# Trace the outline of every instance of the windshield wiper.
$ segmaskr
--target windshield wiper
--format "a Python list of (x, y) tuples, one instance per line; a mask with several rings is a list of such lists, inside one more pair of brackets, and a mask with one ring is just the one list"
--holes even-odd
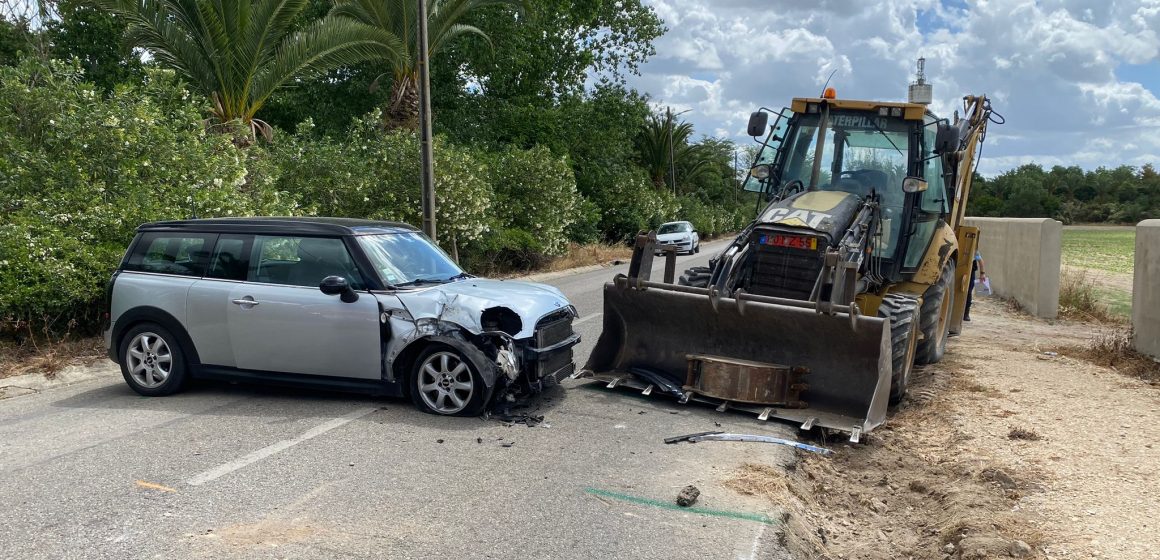
[(447, 282), (463, 279), (475, 277), (467, 272), (462, 272), (446, 279)]
[(905, 158), (905, 154), (900, 150), (887, 133), (880, 128), (877, 124), (873, 118), (869, 119), (869, 121), (880, 134), (882, 134), (896, 151)]
[(395, 284), (393, 285), (397, 287), (406, 286), (415, 286), (425, 284), (438, 284), (443, 283), (446, 281), (436, 278), (419, 278), (409, 281)]

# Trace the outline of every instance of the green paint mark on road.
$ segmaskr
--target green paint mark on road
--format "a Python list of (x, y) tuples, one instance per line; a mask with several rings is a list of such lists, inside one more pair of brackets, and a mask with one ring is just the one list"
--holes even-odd
[(585, 493), (593, 495), (641, 505), (694, 513), (704, 515), (729, 518), (756, 522), (766, 524), (773, 524), (773, 520), (762, 514), (711, 509), (696, 507), (682, 507), (672, 503), (589, 487), (585, 489)]

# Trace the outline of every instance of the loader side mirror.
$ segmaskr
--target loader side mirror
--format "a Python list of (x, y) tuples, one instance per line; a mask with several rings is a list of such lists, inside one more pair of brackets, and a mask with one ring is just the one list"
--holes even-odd
[(914, 177), (908, 177), (903, 180), (902, 186), (905, 193), (920, 193), (926, 191), (928, 187), (928, 183), (924, 180)]
[(755, 137), (759, 137), (765, 135), (767, 131), (769, 114), (763, 111), (752, 112), (750, 116), (747, 128), (748, 135)]
[(934, 153), (939, 154), (957, 151), (961, 140), (960, 135), (960, 129), (956, 126), (944, 121), (938, 124), (936, 134), (934, 146)]

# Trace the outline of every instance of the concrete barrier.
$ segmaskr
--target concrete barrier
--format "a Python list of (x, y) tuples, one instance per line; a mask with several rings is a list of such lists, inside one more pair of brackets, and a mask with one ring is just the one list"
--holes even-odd
[(1136, 350), (1160, 359), (1160, 219), (1152, 219), (1140, 222), (1136, 227), (1135, 240), (1135, 255), (1132, 312), (1132, 320), (1134, 332), (1134, 343)]
[(1057, 317), (1060, 283), (1062, 222), (1046, 218), (981, 218), (967, 217), (966, 224), (980, 228), (980, 249), (991, 285), (996, 295), (1014, 299), (1028, 312), (1038, 317), (1052, 319)]

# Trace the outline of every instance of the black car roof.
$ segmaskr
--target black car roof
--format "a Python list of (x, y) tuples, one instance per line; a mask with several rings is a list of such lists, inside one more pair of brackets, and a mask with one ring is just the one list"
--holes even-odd
[(413, 232), (418, 230), (406, 223), (348, 218), (324, 217), (239, 217), (237, 218), (214, 218), (156, 222), (144, 224), (138, 227), (137, 232), (156, 231), (196, 231), (210, 233), (264, 233), (318, 235), (340, 235)]

